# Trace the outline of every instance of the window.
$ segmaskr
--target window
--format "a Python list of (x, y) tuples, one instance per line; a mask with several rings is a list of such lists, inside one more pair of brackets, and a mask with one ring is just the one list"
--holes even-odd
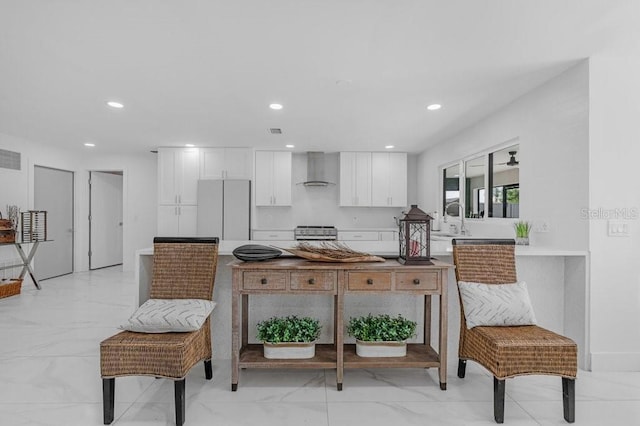
[[(443, 213), (449, 216), (458, 216), (463, 210), (466, 218), (518, 218), (520, 197), (519, 167), (520, 161), (519, 150), (519, 144), (515, 144), (493, 151), (488, 151), (483, 154), (472, 156), (465, 160), (454, 164), (442, 167), (443, 186), (442, 191), (442, 205)], [(486, 188), (492, 189), (487, 192)]]

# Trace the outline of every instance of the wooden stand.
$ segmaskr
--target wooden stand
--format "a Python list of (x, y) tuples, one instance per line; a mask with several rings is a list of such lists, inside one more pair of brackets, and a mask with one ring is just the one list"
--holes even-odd
[[(232, 314), (232, 371), (231, 390), (236, 391), (239, 379), (239, 370), (247, 368), (315, 368), (336, 369), (337, 389), (341, 391), (343, 384), (343, 373), (345, 368), (423, 368), (435, 367), (439, 369), (440, 389), (446, 390), (447, 328), (447, 285), (448, 271), (453, 265), (435, 260), (432, 265), (404, 266), (393, 260), (377, 263), (334, 263), (312, 262), (296, 258), (282, 258), (261, 262), (247, 262), (235, 261), (231, 264), (233, 271)], [(261, 344), (248, 344), (248, 318), (249, 296), (257, 294), (323, 294), (333, 298), (334, 322), (334, 343), (316, 345), (316, 356), (309, 359), (275, 360), (263, 358)], [(377, 358), (365, 358), (355, 355), (355, 345), (344, 345), (344, 294), (395, 294), (413, 294), (424, 298), (424, 334), (422, 344), (408, 344), (407, 357)], [(439, 295), (439, 330), (438, 351), (431, 347), (431, 295)]]

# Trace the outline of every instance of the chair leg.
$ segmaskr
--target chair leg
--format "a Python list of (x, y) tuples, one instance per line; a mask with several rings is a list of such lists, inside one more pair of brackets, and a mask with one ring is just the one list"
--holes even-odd
[(563, 399), (563, 403), (564, 419), (569, 423), (574, 423), (575, 419), (575, 379), (572, 379), (563, 377), (562, 380)]
[(174, 382), (175, 396), (175, 404), (176, 422), (176, 426), (182, 426), (185, 421), (185, 390), (186, 378), (181, 380), (177, 380)]
[(457, 374), (459, 378), (465, 378), (466, 370), (466, 366), (467, 360), (459, 359), (458, 368)]
[(212, 364), (211, 359), (204, 361), (205, 372), (205, 376), (206, 380), (211, 380), (213, 376), (212, 369)]
[(504, 416), (505, 394), (505, 379), (500, 380), (494, 376), (494, 418), (496, 422), (500, 424), (504, 423)]
[(114, 411), (115, 389), (115, 378), (103, 378), (103, 423), (107, 425), (112, 423), (114, 419)]

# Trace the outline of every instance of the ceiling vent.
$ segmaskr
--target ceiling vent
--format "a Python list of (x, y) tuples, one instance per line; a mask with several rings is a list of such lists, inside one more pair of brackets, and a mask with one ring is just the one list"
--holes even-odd
[(10, 169), (15, 170), (21, 170), (21, 154), (18, 152), (9, 151), (9, 150), (0, 149), (0, 168)]
[(282, 134), (282, 130), (279, 128), (270, 128), (269, 130), (271, 134)]

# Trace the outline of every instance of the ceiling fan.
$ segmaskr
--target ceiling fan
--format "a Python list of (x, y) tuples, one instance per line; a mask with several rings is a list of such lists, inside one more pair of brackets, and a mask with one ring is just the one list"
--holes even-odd
[(517, 153), (517, 151), (509, 151), (510, 159), (509, 158), (508, 162), (498, 163), (499, 165), (516, 166), (520, 163), (516, 160), (515, 156)]
[[(510, 158), (507, 162), (497, 163), (494, 165), (502, 165), (511, 166), (509, 167), (518, 166), (520, 162), (516, 160), (515, 156), (517, 153), (517, 151), (509, 151)], [(472, 164), (471, 167), (485, 167), (485, 165), (483, 164)]]

